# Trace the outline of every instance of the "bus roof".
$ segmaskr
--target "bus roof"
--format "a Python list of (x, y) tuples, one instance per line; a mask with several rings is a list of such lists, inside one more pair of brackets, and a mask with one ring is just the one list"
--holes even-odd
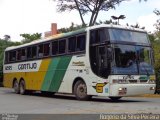
[(84, 28), (74, 31), (66, 33), (62, 33), (54, 35), (44, 38), (32, 41), (32, 42), (17, 46), (14, 46), (8, 47), (4, 50), (7, 51), (12, 50), (25, 47), (28, 46), (40, 43), (49, 41), (59, 39), (70, 36), (78, 34), (83, 33), (86, 31), (86, 28)]
[(97, 25), (89, 27), (86, 28), (89, 30), (103, 27), (112, 28), (116, 28), (129, 30), (133, 31), (146, 32), (148, 32), (146, 30), (138, 28), (136, 28), (128, 26), (119, 25), (107, 24), (100, 24), (102, 25)]
[(146, 32), (145, 30), (137, 28), (135, 28), (127, 26), (116, 25), (110, 24), (106, 25), (108, 24), (100, 24), (102, 25), (97, 25), (89, 27), (84, 28), (74, 31), (66, 33), (57, 34), (49, 37), (36, 40), (29, 43), (23, 44), (24, 45), (14, 46), (8, 47), (4, 50), (7, 51), (12, 50), (25, 47), (28, 46), (40, 43), (45, 42), (52, 40), (60, 39), (66, 37), (78, 34), (83, 33), (86, 31), (99, 28), (103, 27), (110, 28), (116, 28), (129, 30), (142, 32)]

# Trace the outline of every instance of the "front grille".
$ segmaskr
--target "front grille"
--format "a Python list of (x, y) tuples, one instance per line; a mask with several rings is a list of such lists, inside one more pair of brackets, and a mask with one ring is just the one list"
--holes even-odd
[(149, 80), (140, 80), (140, 83), (145, 83)]
[(137, 83), (137, 80), (129, 80), (130, 83)]

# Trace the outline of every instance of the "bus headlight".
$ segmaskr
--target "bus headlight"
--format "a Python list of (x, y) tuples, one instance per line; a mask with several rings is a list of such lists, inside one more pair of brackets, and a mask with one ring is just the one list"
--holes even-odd
[(123, 79), (113, 79), (112, 83), (123, 84), (127, 84), (129, 82), (127, 80)]
[(124, 95), (127, 94), (127, 88), (119, 88), (118, 90), (118, 94), (120, 95)]
[(155, 87), (150, 87), (150, 90), (155, 90)]

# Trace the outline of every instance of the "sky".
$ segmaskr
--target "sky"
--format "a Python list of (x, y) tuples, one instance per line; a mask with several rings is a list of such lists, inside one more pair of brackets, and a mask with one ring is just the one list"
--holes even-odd
[[(22, 39), (19, 34), (28, 33), (32, 34), (37, 32), (39, 33), (43, 33), (50, 30), (51, 24), (52, 23), (57, 23), (59, 29), (60, 28), (65, 27), (69, 27), (73, 21), (76, 24), (81, 24), (81, 21), (78, 12), (76, 11), (60, 13), (59, 14), (56, 10), (56, 5), (57, 3), (52, 0), (0, 0), (0, 38), (3, 38), (4, 35), (10, 35), (12, 41), (21, 41)], [(123, 20), (120, 20), (120, 24), (125, 25), (126, 25), (127, 22), (129, 25), (134, 25), (137, 23), (142, 27), (144, 26), (147, 31), (150, 32), (154, 32), (155, 28), (153, 25), (156, 21), (158, 18), (153, 12), (156, 8), (160, 10), (160, 0), (148, 0), (147, 2), (141, 1), (143, 2), (139, 2), (139, 0), (129, 0), (125, 2), (123, 2), (119, 5), (116, 6), (116, 9), (105, 11), (100, 12), (98, 16), (97, 21), (101, 20), (102, 21), (108, 20), (110, 19), (112, 15), (118, 16), (120, 15), (124, 15), (127, 17)], [(89, 22), (89, 14), (88, 14), (84, 16), (84, 17), (87, 22)]]

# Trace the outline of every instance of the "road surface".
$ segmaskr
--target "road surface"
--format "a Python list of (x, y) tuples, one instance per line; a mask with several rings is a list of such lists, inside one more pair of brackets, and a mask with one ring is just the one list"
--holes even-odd
[(154, 113), (152, 114), (160, 113), (160, 98), (155, 98), (135, 97), (125, 97), (118, 101), (119, 102), (114, 102), (109, 99), (104, 97), (100, 98), (101, 97), (95, 97), (91, 99), (93, 100), (87, 101), (80, 101), (76, 100), (74, 96), (68, 95), (55, 95), (48, 97), (43, 95), (39, 93), (35, 93), (31, 95), (23, 95), (15, 94), (12, 89), (4, 88), (0, 87), (0, 113), (5, 113), (26, 114), (75, 114), (100, 114), (105, 113), (109, 114), (112, 113), (117, 114), (126, 113), (134, 113), (132, 114), (141, 113)]

